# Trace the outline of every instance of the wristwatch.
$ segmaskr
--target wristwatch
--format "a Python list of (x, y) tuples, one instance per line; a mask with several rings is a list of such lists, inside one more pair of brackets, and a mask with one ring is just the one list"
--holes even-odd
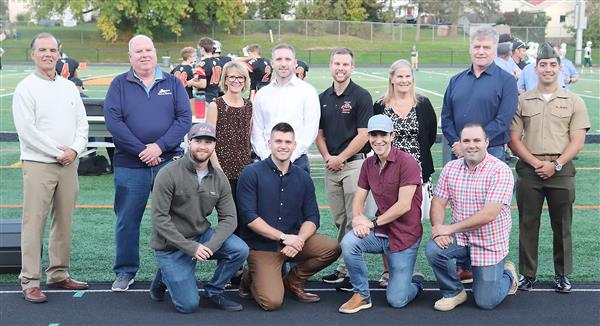
[(377, 226), (378, 228), (377, 217), (373, 218), (371, 221), (373, 224), (373, 229), (377, 228)]
[(557, 161), (558, 160), (552, 160), (554, 161), (550, 161), (554, 164), (555, 168), (555, 171), (559, 172), (560, 171), (561, 171), (563, 167), (564, 166)]
[(279, 241), (282, 245), (287, 238), (287, 235), (286, 234), (282, 232), (279, 237)]

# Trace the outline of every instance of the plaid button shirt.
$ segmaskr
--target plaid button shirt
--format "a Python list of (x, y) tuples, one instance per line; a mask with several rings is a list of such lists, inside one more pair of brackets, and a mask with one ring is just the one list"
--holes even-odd
[(501, 211), (494, 220), (478, 229), (454, 234), (457, 245), (470, 247), (470, 258), (473, 266), (489, 266), (494, 265), (507, 256), (509, 247), (509, 237), (512, 224), (510, 205), (511, 203), (514, 181), (512, 172), (507, 165), (488, 153), (483, 161), (475, 167), (474, 171), (469, 171), (463, 159), (459, 159), (449, 162), (443, 169), (438, 180), (434, 195), (447, 200), (451, 203), (452, 223), (456, 223), (469, 218), (483, 208), (486, 203), (496, 203), (503, 204)]

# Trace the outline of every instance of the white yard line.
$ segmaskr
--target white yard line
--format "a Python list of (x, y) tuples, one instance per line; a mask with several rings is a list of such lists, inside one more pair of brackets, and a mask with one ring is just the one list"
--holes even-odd
[(437, 72), (429, 71), (420, 70), (417, 72), (420, 72), (428, 74), (440, 75), (450, 77), (454, 75), (450, 74), (449, 74)]
[[(58, 289), (54, 290), (43, 290), (43, 292), (50, 293), (74, 293), (82, 291), (88, 293), (109, 293), (114, 292), (110, 289), (86, 290), (67, 290)], [(305, 291), (316, 292), (332, 292), (337, 290), (334, 288), (306, 288)], [(573, 288), (571, 292), (600, 292), (600, 288)], [(22, 290), (7, 290), (5, 291), (0, 291), (0, 294), (22, 294)], [(556, 292), (552, 287), (547, 289), (532, 289), (528, 292)], [(149, 289), (130, 289), (126, 292), (136, 292), (140, 293), (149, 292)], [(378, 288), (374, 288), (369, 291), (382, 292), (386, 291), (386, 289)], [(440, 288), (425, 288), (424, 291), (440, 291)], [(239, 289), (228, 289), (224, 291), (231, 292), (237, 292)], [(470, 289), (466, 289), (466, 291), (473, 291)], [(205, 291), (200, 289), (199, 291)]]
[[(370, 77), (384, 80), (388, 81), (388, 78), (374, 75), (357, 71), (354, 71), (354, 73)], [(436, 92), (432, 91), (419, 87), (415, 87), (415, 88), (424, 92), (432, 94), (443, 98), (444, 95)]]

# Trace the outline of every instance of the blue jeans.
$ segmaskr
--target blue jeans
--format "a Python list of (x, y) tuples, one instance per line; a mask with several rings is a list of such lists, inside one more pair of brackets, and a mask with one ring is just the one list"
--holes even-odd
[(306, 171), (310, 174), (310, 165), (308, 157), (306, 154), (303, 154), (294, 161), (293, 164), (301, 168)]
[[(173, 303), (178, 311), (184, 313), (190, 313), (195, 311), (199, 305), (200, 299), (196, 282), (195, 271), (197, 261), (180, 250), (166, 251), (155, 250), (158, 265), (158, 269), (156, 278), (161, 279), (168, 289)], [(246, 259), (249, 253), (249, 249), (245, 242), (232, 233), (225, 241), (219, 250), (215, 251), (210, 259), (218, 261), (217, 267), (211, 280), (203, 286), (208, 296), (223, 293), (225, 284), (229, 281), (240, 268)], [(206, 243), (212, 236), (215, 232), (211, 227), (203, 234), (198, 236), (193, 240), (199, 243)]]
[(351, 230), (344, 237), (341, 243), (342, 254), (350, 279), (354, 292), (359, 294), (364, 298), (369, 296), (368, 272), (363, 253), (384, 253), (388, 261), (390, 278), (386, 293), (387, 300), (390, 305), (395, 308), (400, 308), (405, 306), (413, 300), (420, 291), (420, 285), (411, 281), (420, 242), (420, 240), (410, 247), (404, 250), (397, 252), (389, 252), (389, 239), (375, 236), (373, 230), (369, 235), (362, 239), (357, 237)]
[[(473, 266), (473, 285), (472, 289), (476, 304), (483, 309), (492, 309), (502, 302), (507, 295), (512, 283), (512, 277), (510, 272), (504, 269), (504, 259), (494, 265), (488, 266)], [(454, 259), (464, 258), (469, 256), (470, 252), (469, 247), (461, 246), (452, 243), (445, 249), (440, 248), (432, 239), (427, 245), (425, 254), (434, 272), (443, 297), (452, 297), (457, 295), (463, 290), (463, 286), (456, 272), (456, 267)]]
[(156, 166), (144, 168), (137, 168), (115, 167), (114, 172), (115, 193), (114, 210), (116, 215), (115, 234), (115, 245), (116, 255), (113, 270), (116, 275), (121, 275), (126, 274), (134, 278), (139, 268), (139, 249), (140, 225), (155, 178), (159, 171), (166, 163), (166, 162)]

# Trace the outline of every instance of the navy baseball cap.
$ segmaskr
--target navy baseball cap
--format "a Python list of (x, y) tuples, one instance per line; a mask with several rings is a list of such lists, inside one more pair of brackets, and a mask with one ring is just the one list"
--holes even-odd
[(393, 132), (393, 123), (391, 119), (387, 116), (382, 114), (378, 114), (380, 115), (375, 115), (371, 117), (368, 121), (368, 132), (379, 131), (387, 132), (388, 133)]
[(216, 132), (215, 128), (211, 125), (206, 123), (199, 123), (192, 125), (192, 126), (188, 134), (188, 139), (192, 140), (190, 139), (201, 137), (208, 137), (212, 138), (216, 141)]

